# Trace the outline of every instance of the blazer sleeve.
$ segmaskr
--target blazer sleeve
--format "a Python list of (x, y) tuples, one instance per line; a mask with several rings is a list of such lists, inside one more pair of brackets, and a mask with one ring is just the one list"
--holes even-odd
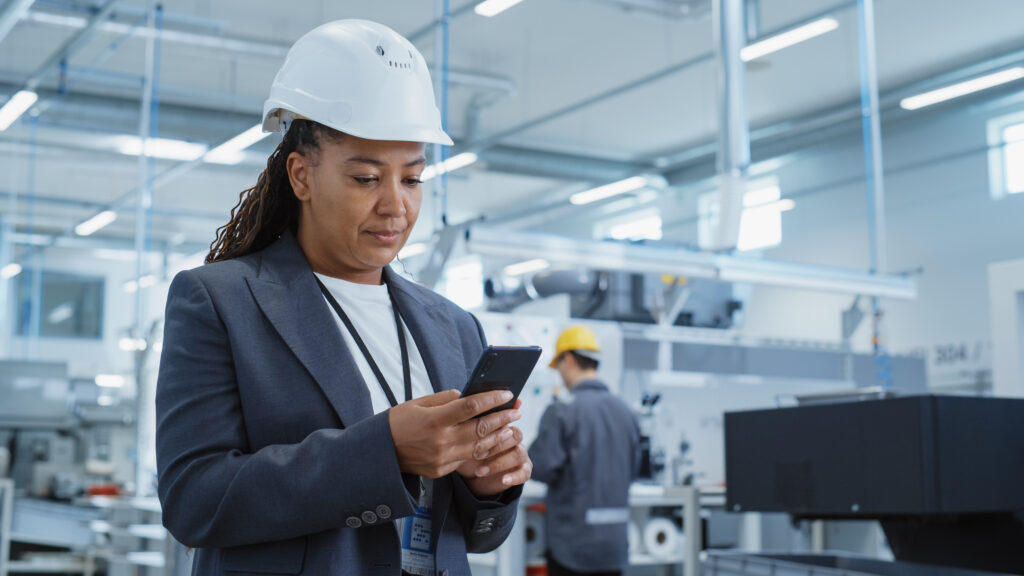
[[(319, 429), (296, 444), (269, 445), (253, 452), (249, 448), (228, 332), (202, 280), (193, 272), (182, 272), (171, 284), (166, 310), (164, 343), (156, 391), (158, 487), (165, 525), (174, 537), (187, 546), (219, 548), (284, 540), (346, 525), (346, 519), (357, 518), (364, 527), (385, 523), (414, 513), (414, 501), (403, 484), (386, 411), (343, 429)], [(364, 511), (372, 511), (379, 518), (370, 523), (364, 520)]]

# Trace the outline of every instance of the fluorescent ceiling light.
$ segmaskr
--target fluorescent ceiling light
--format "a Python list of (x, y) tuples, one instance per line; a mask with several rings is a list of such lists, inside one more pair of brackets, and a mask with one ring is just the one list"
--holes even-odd
[(80, 236), (88, 236), (92, 234), (113, 222), (117, 219), (117, 213), (111, 210), (107, 210), (97, 214), (85, 221), (79, 224), (75, 228), (75, 233)]
[(658, 216), (652, 216), (613, 226), (609, 230), (609, 236), (614, 239), (619, 240), (638, 240), (645, 239), (658, 240), (662, 238), (662, 219)]
[(136, 280), (129, 280), (123, 284), (123, 290), (127, 293), (134, 293), (140, 288), (147, 288), (155, 284), (157, 279), (155, 275), (146, 275)]
[[(194, 161), (204, 155), (207, 149), (205, 145), (173, 139), (151, 138), (146, 140), (145, 152), (147, 156), (155, 158), (183, 161)], [(137, 156), (142, 153), (143, 147), (138, 137), (122, 137), (118, 149), (122, 154), (133, 155)]]
[(494, 16), (521, 2), (523, 0), (485, 0), (475, 6), (474, 11), (481, 16), (490, 17)]
[(118, 388), (123, 387), (125, 383), (125, 379), (123, 376), (115, 374), (98, 374), (95, 378), (95, 384), (98, 386), (108, 388)]
[(0, 268), (0, 278), (6, 280), (14, 277), (21, 273), (23, 269), (21, 265), (17, 263), (12, 262)]
[(47, 317), (47, 321), (51, 324), (58, 324), (73, 317), (75, 309), (73, 302), (64, 302), (51, 310)]
[(14, 122), (37, 101), (38, 96), (35, 92), (27, 90), (21, 90), (8, 100), (0, 110), (0, 131), (6, 130)]
[(542, 259), (533, 259), (506, 266), (503, 270), (504, 274), (511, 276), (516, 276), (539, 271), (550, 267), (550, 263), (546, 260)]
[(256, 125), (243, 132), (211, 150), (205, 154), (204, 160), (208, 162), (232, 165), (240, 163), (244, 158), (243, 150), (266, 138), (270, 133), (264, 133), (261, 125)]
[(419, 255), (427, 251), (427, 244), (421, 242), (407, 245), (401, 249), (397, 256), (400, 258), (407, 258)]
[(741, 50), (740, 55), (743, 61), (748, 62), (755, 59), (791, 46), (834, 30), (839, 27), (838, 21), (831, 17), (825, 17), (806, 24), (772, 36), (748, 45)]
[(478, 160), (477, 154), (470, 152), (465, 152), (452, 157), (437, 164), (426, 167), (421, 175), (421, 180), (426, 181), (445, 173), (451, 172), (470, 165), (474, 163)]
[(147, 345), (145, 340), (140, 338), (122, 337), (119, 341), (119, 348), (123, 351), (142, 351), (146, 349)]
[(1024, 78), (1024, 67), (1018, 66), (934, 90), (902, 99), (899, 104), (903, 109), (914, 110), (990, 88)]
[(649, 178), (645, 176), (635, 176), (618, 181), (582, 192), (574, 194), (570, 197), (570, 202), (575, 205), (583, 205), (644, 188), (650, 184)]

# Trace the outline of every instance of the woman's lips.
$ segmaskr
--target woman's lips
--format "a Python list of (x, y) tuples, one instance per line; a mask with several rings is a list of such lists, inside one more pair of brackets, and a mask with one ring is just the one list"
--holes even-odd
[(367, 233), (382, 242), (387, 243), (391, 243), (397, 241), (401, 236), (401, 232), (396, 230), (386, 230), (382, 231), (368, 231)]

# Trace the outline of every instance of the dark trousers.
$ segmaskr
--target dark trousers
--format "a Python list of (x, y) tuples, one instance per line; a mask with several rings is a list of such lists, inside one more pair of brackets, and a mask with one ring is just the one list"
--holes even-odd
[(555, 560), (548, 551), (546, 557), (548, 569), (548, 576), (621, 576), (621, 571), (596, 572), (578, 572), (562, 565)]

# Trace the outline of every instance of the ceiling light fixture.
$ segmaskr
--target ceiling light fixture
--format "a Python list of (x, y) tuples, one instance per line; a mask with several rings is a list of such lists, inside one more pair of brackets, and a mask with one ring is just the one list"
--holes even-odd
[(75, 228), (75, 233), (80, 236), (88, 236), (92, 234), (113, 222), (117, 219), (117, 213), (111, 210), (106, 210), (95, 215), (79, 224)]
[(408, 258), (422, 254), (427, 251), (427, 244), (422, 242), (410, 244), (402, 248), (398, 254), (398, 258)]
[(17, 263), (12, 262), (0, 268), (0, 278), (6, 280), (14, 277), (21, 273), (23, 269), (21, 265)]
[(523, 0), (485, 0), (475, 6), (474, 11), (479, 15), (487, 17), (492, 17), (520, 3)]
[(542, 270), (549, 268), (550, 264), (547, 260), (538, 258), (516, 263), (506, 266), (503, 270), (504, 274), (508, 276), (517, 276)]
[(115, 374), (98, 374), (94, 380), (97, 386), (108, 388), (122, 388), (125, 384), (125, 380), (124, 376)]
[(21, 90), (7, 101), (0, 110), (0, 131), (6, 130), (32, 106), (37, 101), (38, 96), (35, 92), (28, 90)]
[(1024, 67), (1018, 66), (947, 86), (902, 99), (900, 103), (901, 108), (908, 110), (915, 110), (1004, 84), (1024, 78)]
[(470, 152), (464, 152), (433, 165), (427, 166), (423, 171), (420, 177), (422, 181), (427, 181), (437, 176), (463, 168), (477, 162), (478, 158), (477, 154)]
[(751, 61), (837, 29), (839, 25), (838, 21), (831, 17), (825, 17), (788, 30), (750, 44), (743, 48), (740, 53), (741, 59), (745, 62)]
[(258, 124), (248, 129), (206, 153), (202, 159), (207, 162), (230, 165), (234, 165), (243, 161), (245, 157), (243, 151), (247, 148), (257, 143), (271, 134), (268, 132), (263, 132), (262, 125)]
[(142, 146), (141, 141), (137, 136), (121, 137), (118, 149), (122, 154), (137, 156), (142, 153), (144, 147), (146, 156), (154, 158), (182, 161), (190, 161), (195, 160), (203, 156), (208, 148), (204, 145), (180, 140), (160, 138), (147, 138), (145, 147)]
[(570, 198), (570, 202), (575, 205), (584, 205), (618, 195), (638, 190), (647, 187), (663, 187), (668, 184), (663, 177), (656, 175), (642, 175), (628, 178), (574, 194)]

